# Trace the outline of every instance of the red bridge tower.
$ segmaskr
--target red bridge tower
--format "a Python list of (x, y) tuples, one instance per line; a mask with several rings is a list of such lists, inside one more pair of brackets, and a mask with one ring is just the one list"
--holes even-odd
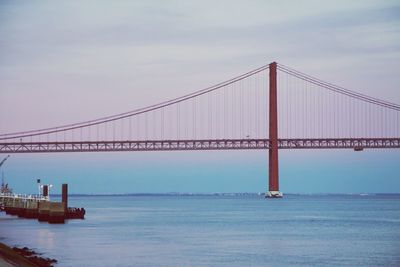
[(279, 198), (284, 195), (279, 191), (279, 177), (278, 154), (278, 127), (277, 104), (277, 64), (278, 63), (274, 62), (269, 64), (269, 140), (270, 144), (269, 153), (269, 190), (266, 194), (266, 197)]

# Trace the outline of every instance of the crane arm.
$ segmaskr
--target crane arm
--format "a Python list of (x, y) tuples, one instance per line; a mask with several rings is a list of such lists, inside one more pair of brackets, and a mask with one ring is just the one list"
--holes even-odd
[(4, 162), (11, 156), (9, 155), (5, 157), (0, 163), (0, 168), (4, 163)]

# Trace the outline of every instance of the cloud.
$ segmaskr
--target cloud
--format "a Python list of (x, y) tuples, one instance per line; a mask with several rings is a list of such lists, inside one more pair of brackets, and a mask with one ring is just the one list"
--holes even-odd
[[(212, 5), (208, 2), (183, 3), (179, 0), (167, 3), (158, 1), (132, 2), (87, 1), (80, 3), (65, 1), (55, 4), (51, 1), (44, 1), (40, 3), (4, 1), (0, 9), (1, 15), (0, 35), (5, 37), (0, 41), (0, 80), (3, 86), (3, 100), (8, 96), (18, 98), (11, 91), (23, 90), (27, 98), (36, 99), (41, 95), (51, 95), (56, 91), (61, 94), (71, 95), (75, 94), (88, 95), (83, 99), (91, 99), (92, 92), (105, 92), (112, 87), (112, 93), (120, 95), (139, 95), (151, 98), (126, 106), (127, 110), (142, 103), (163, 100), (148, 96), (142, 88), (148, 88), (152, 95), (169, 98), (168, 94), (176, 96), (201, 88), (252, 68), (276, 60), (299, 69), (308, 70), (313, 74), (325, 76), (334, 81), (343, 79), (337, 73), (346, 65), (350, 72), (374, 72), (366, 67), (373, 61), (380, 65), (390, 64), (390, 70), (386, 70), (391, 76), (387, 78), (394, 86), (399, 79), (395, 69), (399, 69), (400, 20), (399, 15), (400, 9), (396, 2), (361, 1), (326, 3), (322, 4), (318, 1), (293, 2), (289, 1), (260, 1), (240, 2), (222, 1)], [(96, 97), (105, 97), (99, 102), (104, 103), (111, 93), (100, 94)], [(367, 79), (362, 82), (368, 85), (374, 83)], [(177, 89), (166, 90), (156, 89), (166, 87)], [(360, 84), (354, 88), (364, 88), (364, 84)], [(353, 84), (344, 79), (343, 84)], [(395, 92), (395, 88), (390, 87), (391, 92)], [(125, 108), (121, 105), (115, 108)]]
[[(0, 4), (0, 133), (72, 123), (118, 113), (182, 95), (229, 78), (274, 60), (318, 77), (370, 95), (400, 102), (399, 84), (400, 54), (400, 20), (398, 0), (390, 1), (361, 0), (323, 1), (318, 0), (298, 1), (266, 0), (240, 1), (229, 0), (177, 1), (111, 1), (107, 0), (69, 1), (3, 1)], [(186, 191), (224, 190), (230, 184), (234, 190), (263, 191), (266, 183), (266, 153), (222, 152), (211, 157), (207, 151), (202, 154), (186, 153), (180, 158), (174, 154), (112, 154), (46, 155), (22, 155), (9, 175), (26, 182), (27, 176), (56, 177), (61, 174), (76, 178), (76, 183), (86, 183), (87, 192), (107, 190), (105, 184), (97, 182), (111, 178), (120, 180), (122, 184), (132, 186), (124, 192), (154, 190), (154, 184), (166, 184), (169, 180), (160, 178), (160, 172), (169, 171), (172, 178), (184, 160), (190, 167), (194, 179), (201, 179), (199, 173), (209, 180), (200, 190), (193, 185), (193, 180), (183, 187)], [(335, 159), (330, 167), (313, 174), (304, 170), (309, 162), (317, 162), (321, 153), (312, 152), (313, 157), (302, 151), (296, 153), (290, 151), (291, 158), (282, 153), (282, 182), (289, 181), (286, 190), (294, 192), (309, 190), (303, 181), (295, 183), (294, 178), (304, 176), (310, 184), (318, 183), (328, 168), (333, 171), (331, 181), (335, 181), (340, 167), (352, 157)], [(222, 175), (231, 182), (214, 182), (216, 170), (210, 167), (211, 162), (220, 165), (227, 157), (234, 171)], [(380, 181), (381, 177), (367, 171), (364, 176), (376, 176), (375, 182), (364, 183), (364, 191), (389, 190)], [(106, 162), (107, 173), (87, 164), (93, 156), (98, 162)], [(398, 172), (395, 161), (383, 169), (391, 171), (388, 177), (394, 181)], [(246, 176), (251, 162), (256, 162), (253, 169), (259, 172), (251, 183)], [(375, 160), (384, 156), (373, 154), (363, 161), (379, 170)], [(338, 183), (334, 190), (359, 191), (359, 184), (344, 188)], [(139, 173), (131, 162), (141, 166), (157, 166), (152, 173), (147, 167)], [(52, 158), (60, 160), (51, 164), (55, 169), (45, 170)], [(398, 152), (393, 152), (387, 159), (398, 160)], [(192, 174), (184, 172), (179, 179), (186, 180)], [(174, 190), (174, 186), (169, 185), (156, 190)], [(205, 160), (200, 163), (209, 167), (196, 169), (201, 158)], [(82, 162), (65, 164), (64, 158)], [(313, 189), (323, 191), (333, 190), (322, 187)], [(166, 161), (171, 159), (171, 166), (163, 166)], [(126, 172), (115, 171), (125, 166)], [(28, 172), (24, 169), (19, 166), (28, 166)], [(93, 189), (91, 184), (101, 184)], [(82, 171), (81, 164), (88, 167)], [(20, 189), (27, 185), (21, 184)]]

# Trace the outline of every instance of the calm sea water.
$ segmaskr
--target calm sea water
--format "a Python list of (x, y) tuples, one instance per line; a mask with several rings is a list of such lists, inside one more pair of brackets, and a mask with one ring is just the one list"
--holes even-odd
[(400, 195), (324, 195), (288, 195), (281, 199), (273, 199), (265, 200), (262, 196), (252, 195), (250, 196), (96, 196), (70, 197), (70, 206), (85, 207), (87, 212), (86, 220), (72, 220), (64, 225), (51, 225), (33, 220), (19, 219), (4, 214), (0, 215), (0, 240), (10, 245), (27, 246), (45, 254), (45, 256), (58, 259), (58, 266), (339, 266), (400, 266)]

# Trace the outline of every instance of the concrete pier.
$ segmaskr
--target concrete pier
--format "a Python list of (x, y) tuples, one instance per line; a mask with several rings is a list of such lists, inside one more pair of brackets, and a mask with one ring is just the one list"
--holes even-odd
[(26, 200), (22, 199), (17, 199), (16, 204), (16, 214), (18, 217), (22, 217), (22, 219), (25, 215), (26, 207)]
[(18, 217), (32, 219), (37, 219), (42, 222), (57, 223), (64, 223), (66, 219), (84, 219), (85, 212), (84, 208), (68, 208), (68, 184), (62, 184), (62, 191), (61, 202), (50, 202), (48, 194), (48, 185), (42, 185), (42, 196), (22, 195), (7, 193), (0, 193), (0, 211), (4, 211), (10, 215), (17, 215)]
[(64, 203), (60, 202), (48, 202), (50, 203), (49, 208), (48, 222), (51, 223), (55, 224), (56, 223), (64, 223), (65, 221), (65, 216)]
[(48, 201), (41, 201), (40, 203), (39, 201), (38, 216), (38, 220), (41, 221), (48, 221), (49, 217), (50, 207), (50, 202)]
[(27, 201), (27, 203), (25, 213), (25, 218), (33, 219), (37, 219), (39, 214), (38, 213), (38, 206), (39, 206), (37, 201)]

